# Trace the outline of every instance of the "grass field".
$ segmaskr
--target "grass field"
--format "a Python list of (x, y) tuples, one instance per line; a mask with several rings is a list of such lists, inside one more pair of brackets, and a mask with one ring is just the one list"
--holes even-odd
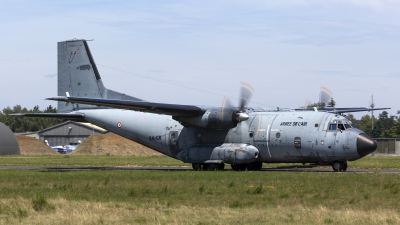
[[(272, 172), (196, 171), (84, 171), (56, 172), (33, 170), (0, 170), (0, 224), (233, 224), (400, 224), (400, 174), (384, 174), (377, 172), (369, 174), (339, 173), (305, 173), (293, 172), (276, 173)], [(0, 157), (0, 165), (128, 165), (148, 166), (154, 163), (165, 166), (186, 165), (178, 161), (165, 157), (123, 157), (97, 157), (20, 157)], [(396, 164), (400, 157), (368, 157), (350, 164), (361, 168), (400, 168)]]
[[(191, 164), (183, 163), (183, 162), (169, 157), (161, 156), (89, 156), (67, 155), (56, 155), (52, 156), (0, 156), (0, 165), (25, 166), (177, 166), (181, 167), (184, 166), (191, 167)], [(374, 169), (395, 168), (400, 168), (400, 157), (388, 156), (368, 156), (356, 161), (348, 162), (350, 168), (362, 168), (366, 169), (370, 168)], [(263, 167), (265, 168), (285, 166), (302, 166), (302, 164), (265, 164), (264, 162)], [(230, 166), (226, 164), (226, 168), (230, 168)]]

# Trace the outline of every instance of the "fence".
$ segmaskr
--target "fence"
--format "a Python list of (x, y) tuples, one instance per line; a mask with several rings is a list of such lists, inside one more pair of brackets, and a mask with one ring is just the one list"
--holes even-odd
[(400, 139), (392, 138), (377, 138), (373, 139), (376, 140), (378, 146), (376, 151), (375, 151), (376, 153), (393, 154), (400, 154)]

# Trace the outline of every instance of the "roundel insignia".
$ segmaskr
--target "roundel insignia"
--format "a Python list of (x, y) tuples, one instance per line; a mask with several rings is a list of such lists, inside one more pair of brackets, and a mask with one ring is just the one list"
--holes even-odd
[(118, 122), (117, 125), (118, 128), (121, 128), (122, 127), (122, 123), (120, 122)]

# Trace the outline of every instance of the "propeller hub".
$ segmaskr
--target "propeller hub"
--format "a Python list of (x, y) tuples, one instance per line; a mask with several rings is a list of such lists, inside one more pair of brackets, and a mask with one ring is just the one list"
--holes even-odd
[(236, 119), (239, 123), (240, 122), (244, 121), (250, 118), (249, 117), (247, 114), (241, 112), (237, 112), (239, 113), (236, 113)]

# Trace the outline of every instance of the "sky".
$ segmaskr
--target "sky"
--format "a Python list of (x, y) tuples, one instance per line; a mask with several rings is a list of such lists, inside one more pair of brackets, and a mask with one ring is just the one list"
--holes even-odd
[[(391, 107), (390, 115), (396, 115), (400, 107), (399, 95), (400, 67), (400, 1), (390, 0), (263, 0), (145, 1), (18, 1), (0, 0), (1, 49), (0, 54), (0, 109), (18, 104), (29, 109), (37, 105), (43, 110), (50, 105), (56, 108), (57, 102), (43, 100), (57, 95), (57, 42), (75, 38), (95, 41), (88, 42), (103, 81), (107, 88), (128, 94), (148, 101), (178, 104), (220, 106), (224, 96), (228, 96), (235, 105), (238, 100), (240, 83), (244, 81), (252, 85), (254, 92), (249, 106), (269, 108), (299, 108), (307, 102), (318, 102), (320, 86), (327, 86), (331, 91), (337, 107), (368, 107), (373, 94), (375, 107)], [(367, 113), (357, 113), (356, 118)]]

